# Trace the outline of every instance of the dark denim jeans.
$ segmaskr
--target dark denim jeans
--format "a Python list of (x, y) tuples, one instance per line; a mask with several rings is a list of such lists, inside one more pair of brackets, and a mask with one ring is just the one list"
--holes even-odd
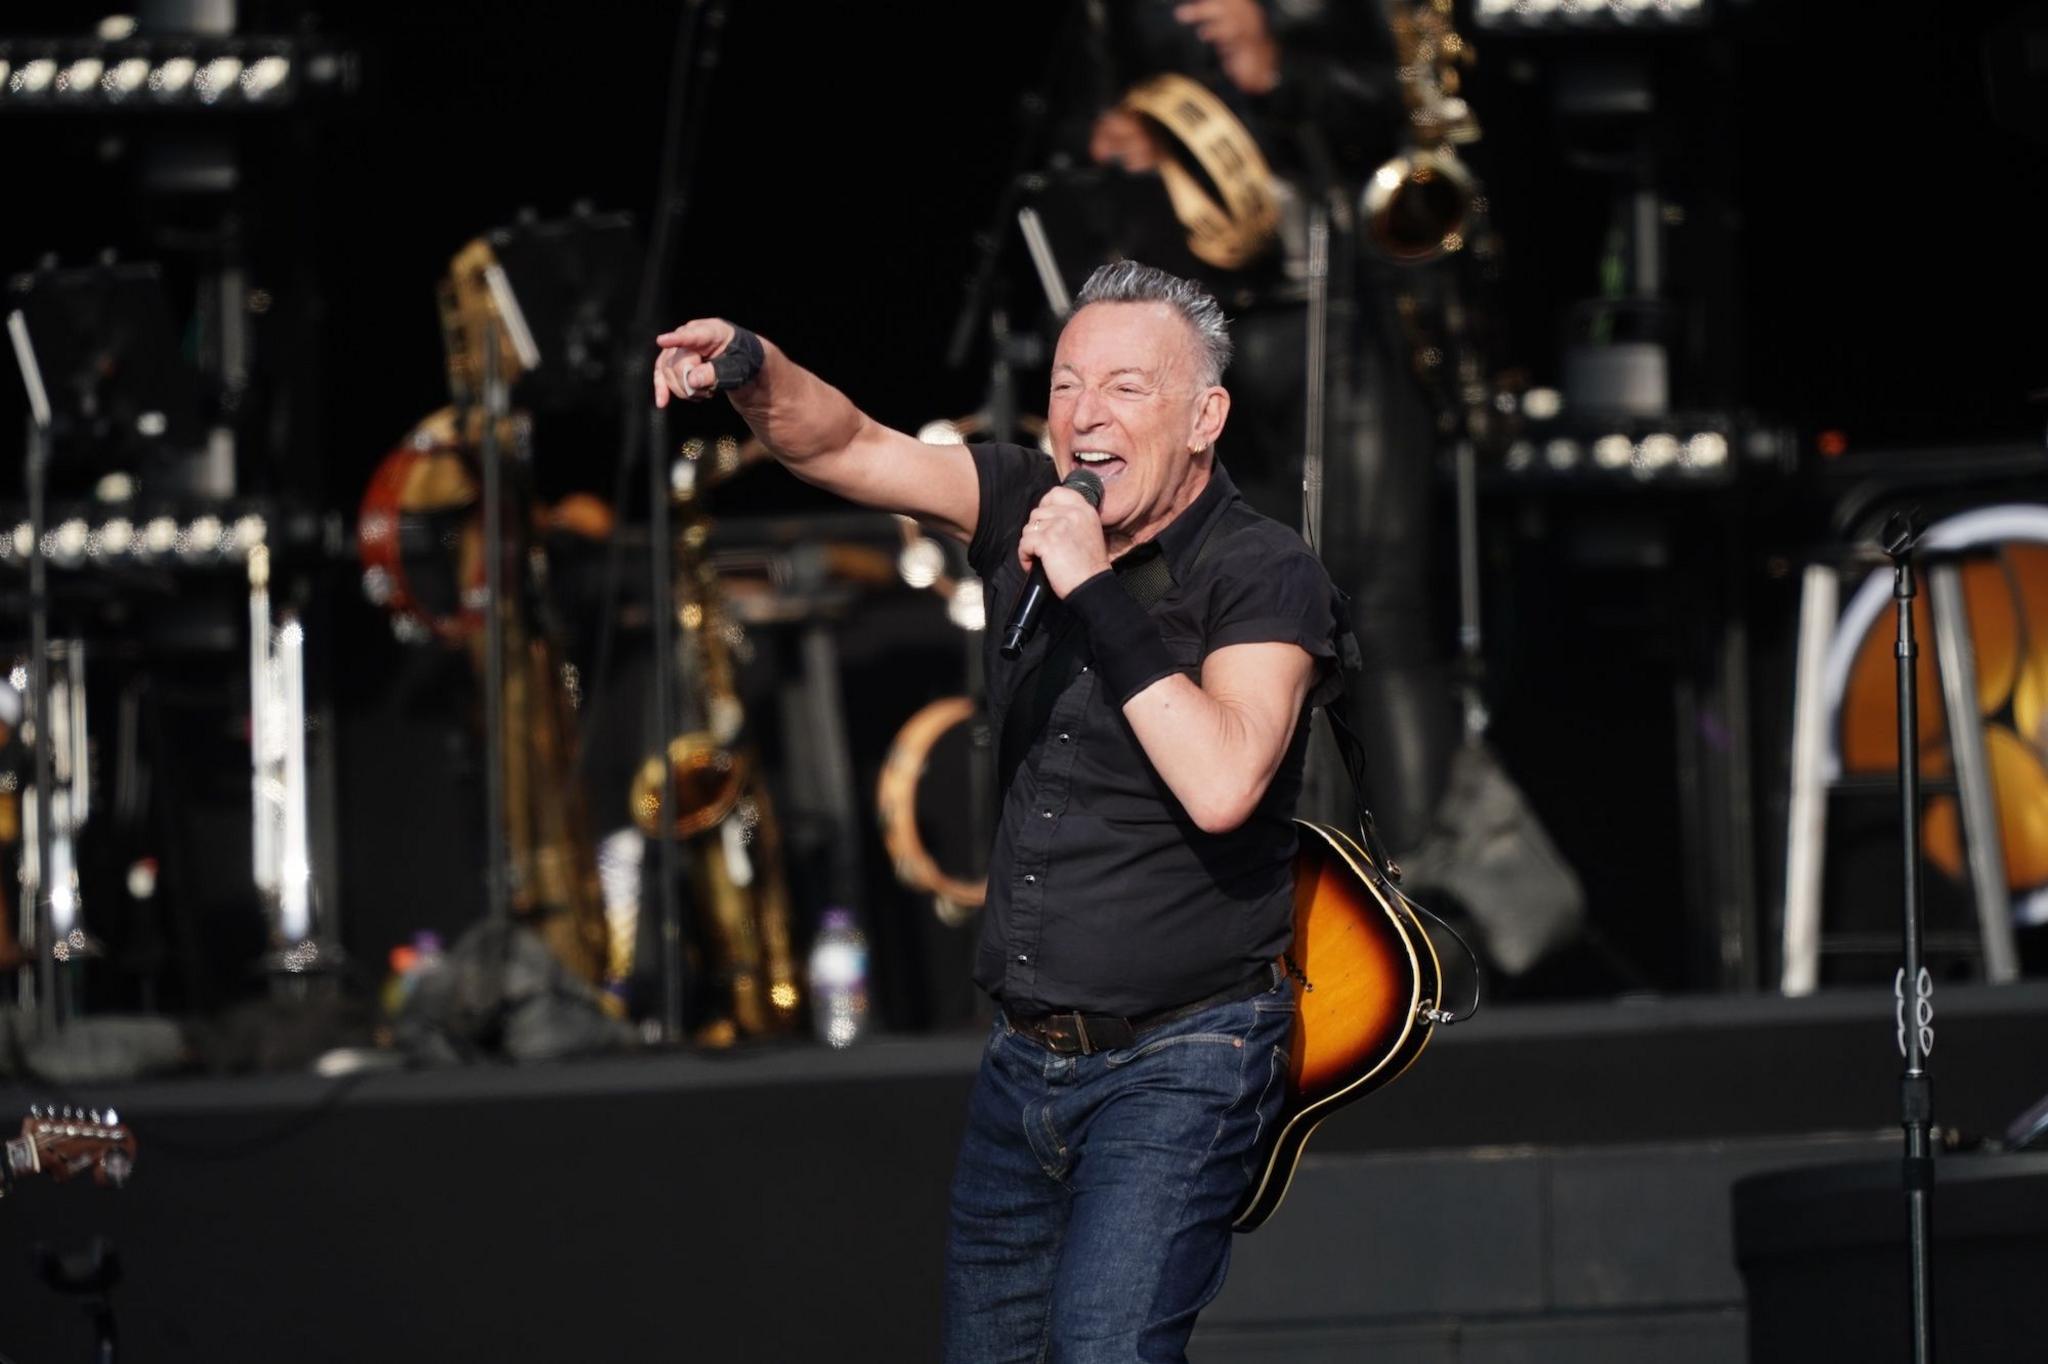
[(1230, 1254), (1231, 1224), (1270, 1145), (1286, 1091), (1287, 1049), (1296, 1003), (1285, 982), (1250, 1000), (1215, 1006), (1146, 1034), (1132, 1048), (1065, 1057), (1010, 1029), (999, 1012), (977, 1078), (953, 1187), (945, 1310), (947, 1364), (1131, 1364), (1135, 1361), (1181, 1361), (1198, 1313), (1221, 1289)]

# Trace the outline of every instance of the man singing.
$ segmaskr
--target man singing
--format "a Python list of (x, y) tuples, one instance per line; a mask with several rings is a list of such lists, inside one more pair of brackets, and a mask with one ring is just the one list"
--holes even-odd
[[(725, 392), (764, 444), (797, 475), (859, 503), (906, 514), (963, 541), (988, 593), (987, 678), (1003, 794), (975, 977), (999, 1005), (975, 1087), (953, 1187), (946, 1298), (946, 1359), (954, 1363), (1181, 1361), (1198, 1312), (1220, 1291), (1230, 1252), (1230, 1223), (1249, 1190), (1284, 1098), (1294, 996), (1276, 963), (1290, 943), (1294, 812), (1308, 730), (1304, 712), (1333, 684), (1335, 611), (1329, 579), (1296, 533), (1251, 511), (1212, 454), (1231, 404), (1219, 381), (1232, 349), (1220, 307), (1194, 283), (1126, 261), (1094, 272), (1054, 352), (1048, 415), (1053, 457), (1012, 445), (934, 446), (881, 426), (770, 343), (723, 320), (694, 320), (658, 338), (655, 402)], [(1016, 659), (1001, 656), (1001, 637), (1036, 568), (1055, 599)], [(1069, 478), (1078, 469), (1100, 480), (1099, 509)]]

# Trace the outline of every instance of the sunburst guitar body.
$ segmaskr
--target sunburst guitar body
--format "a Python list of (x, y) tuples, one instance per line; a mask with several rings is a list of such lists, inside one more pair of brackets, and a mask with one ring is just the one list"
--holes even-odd
[(1290, 1049), (1290, 1094), (1273, 1149), (1233, 1227), (1242, 1233), (1256, 1229), (1272, 1215), (1286, 1194), (1309, 1136), (1334, 1110), (1377, 1089), (1402, 1073), (1418, 1056), (1434, 1031), (1441, 996), (1442, 970), (1426, 931), (1380, 868), (1355, 840), (1327, 826), (1296, 820), (1299, 848), (1295, 859), (1294, 942), (1287, 960), (1299, 1007)]

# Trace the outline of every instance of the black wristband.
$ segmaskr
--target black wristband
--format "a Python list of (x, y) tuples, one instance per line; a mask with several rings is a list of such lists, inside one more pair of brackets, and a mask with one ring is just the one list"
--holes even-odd
[(735, 326), (735, 336), (724, 352), (712, 361), (715, 377), (715, 389), (722, 391), (742, 386), (753, 381), (760, 371), (764, 362), (764, 350), (758, 336), (749, 330)]
[(1097, 673), (1119, 707), (1159, 679), (1178, 671), (1152, 616), (1129, 594), (1114, 570), (1104, 570), (1077, 587), (1064, 601), (1088, 628)]

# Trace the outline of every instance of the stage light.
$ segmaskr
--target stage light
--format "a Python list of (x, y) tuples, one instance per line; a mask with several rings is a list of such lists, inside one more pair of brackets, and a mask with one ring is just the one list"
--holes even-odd
[(1680, 443), (1676, 437), (1667, 433), (1652, 433), (1640, 441), (1634, 454), (1634, 466), (1639, 474), (1654, 475), (1670, 467), (1677, 462), (1680, 452)]
[(56, 79), (58, 68), (54, 60), (47, 58), (37, 58), (24, 63), (10, 75), (8, 86), (10, 93), (19, 96), (39, 96), (47, 92)]
[(948, 603), (947, 611), (950, 621), (957, 627), (967, 631), (979, 631), (986, 627), (986, 610), (983, 584), (979, 578), (969, 576), (959, 581)]
[(1727, 438), (1718, 431), (1704, 431), (1693, 435), (1687, 443), (1684, 460), (1692, 468), (1698, 470), (1708, 470), (1720, 468), (1728, 462), (1729, 450)]
[(943, 575), (946, 565), (944, 549), (930, 537), (920, 536), (902, 550), (898, 560), (899, 575), (907, 586), (920, 590), (931, 587)]
[(1600, 468), (1612, 471), (1619, 471), (1628, 467), (1634, 458), (1634, 446), (1627, 436), (1619, 434), (1609, 434), (1596, 440), (1592, 447), (1593, 460)]
[(158, 516), (150, 520), (144, 527), (141, 546), (142, 552), (151, 555), (164, 555), (176, 548), (179, 538), (179, 529), (175, 520), (168, 516)]
[(134, 539), (133, 523), (125, 518), (114, 518), (106, 523), (97, 533), (98, 549), (103, 556), (116, 557), (126, 554), (132, 546)]
[(1532, 421), (1547, 421), (1556, 418), (1563, 409), (1562, 395), (1557, 389), (1545, 387), (1530, 388), (1523, 396), (1521, 404), (1523, 414)]
[(147, 83), (152, 92), (169, 97), (181, 96), (191, 85), (198, 70), (197, 63), (188, 56), (175, 56), (164, 61), (150, 73)]
[(1555, 471), (1567, 472), (1579, 466), (1583, 456), (1582, 448), (1577, 441), (1563, 437), (1555, 437), (1544, 444), (1544, 459), (1548, 467)]
[(216, 554), (221, 547), (223, 527), (219, 518), (212, 515), (202, 515), (191, 522), (179, 538), (180, 554), (189, 559), (202, 558)]
[(244, 96), (253, 101), (263, 100), (282, 87), (291, 73), (291, 62), (285, 57), (273, 54), (258, 59), (241, 74), (240, 81)]
[(54, 84), (56, 91), (61, 94), (73, 94), (83, 97), (93, 94), (97, 89), (105, 69), (105, 63), (96, 56), (85, 56), (73, 60), (57, 74)]
[(60, 567), (74, 567), (81, 563), (85, 556), (90, 535), (88, 524), (80, 519), (68, 519), (59, 525), (48, 537), (48, 558)]
[(243, 71), (243, 64), (238, 57), (224, 55), (212, 59), (199, 69), (194, 81), (194, 89), (202, 102), (212, 104), (237, 87)]
[(131, 57), (117, 63), (101, 77), (101, 87), (111, 98), (125, 98), (145, 88), (150, 74), (150, 65), (147, 60), (139, 57)]
[(255, 549), (264, 545), (267, 539), (267, 523), (261, 515), (249, 513), (237, 519), (233, 527), (230, 549), (239, 557), (245, 557)]
[(964, 437), (957, 423), (947, 419), (938, 419), (926, 423), (918, 429), (917, 438), (921, 443), (940, 445), (956, 445), (964, 443)]
[(1535, 449), (1532, 443), (1525, 440), (1517, 440), (1509, 445), (1504, 457), (1504, 466), (1510, 473), (1523, 473), (1533, 466), (1535, 459)]
[(1476, 28), (1495, 31), (1559, 33), (1621, 28), (1639, 31), (1696, 27), (1706, 16), (1706, 0), (1476, 0), (1473, 11)]
[(124, 107), (146, 90), (157, 103), (206, 108), (275, 108), (308, 94), (353, 93), (360, 63), (356, 53), (296, 37), (215, 37), (204, 35), (138, 35), (103, 25), (96, 39), (0, 39), (0, 103), (0, 109), (30, 104), (78, 111)]

